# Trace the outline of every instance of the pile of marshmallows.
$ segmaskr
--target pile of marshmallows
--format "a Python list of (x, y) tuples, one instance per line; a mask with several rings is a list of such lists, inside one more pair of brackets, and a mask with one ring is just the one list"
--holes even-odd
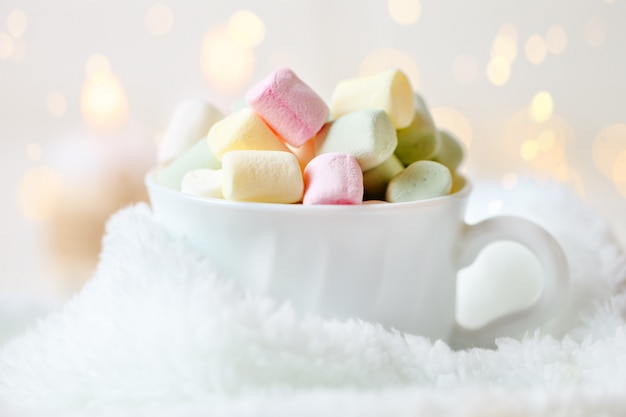
[(177, 109), (159, 146), (159, 161), (162, 167), (156, 174), (157, 181), (171, 188), (198, 196), (250, 202), (359, 205), (365, 200), (395, 202), (415, 201), (443, 196), (451, 192), (455, 171), (463, 159), (463, 151), (459, 141), (448, 132), (437, 130), (423, 99), (414, 92), (405, 74), (396, 70), (340, 82), (333, 92), (330, 110), (323, 100), (288, 68), (279, 68), (248, 91), (239, 109), (225, 117), (212, 105), (199, 101), (183, 102)]

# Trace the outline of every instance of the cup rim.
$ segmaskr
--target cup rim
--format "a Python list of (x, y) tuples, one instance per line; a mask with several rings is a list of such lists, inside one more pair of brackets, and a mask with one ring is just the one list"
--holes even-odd
[(176, 199), (211, 206), (228, 207), (241, 210), (299, 212), (319, 212), (336, 211), (340, 212), (353, 211), (368, 211), (402, 209), (426, 206), (443, 205), (452, 201), (466, 198), (471, 193), (472, 184), (464, 175), (457, 175), (463, 182), (463, 186), (455, 192), (449, 195), (416, 201), (392, 203), (384, 202), (380, 204), (340, 205), (312, 205), (277, 203), (261, 202), (246, 202), (226, 200), (217, 198), (195, 196), (178, 191), (159, 183), (155, 178), (159, 167), (148, 170), (144, 178), (144, 183), (148, 191), (155, 190)]

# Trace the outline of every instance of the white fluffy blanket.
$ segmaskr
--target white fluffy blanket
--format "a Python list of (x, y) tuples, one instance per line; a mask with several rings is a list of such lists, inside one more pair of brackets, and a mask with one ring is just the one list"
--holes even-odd
[(442, 342), (387, 331), (373, 324), (356, 321), (332, 322), (315, 317), (299, 317), (287, 306), (241, 292), (223, 279), (207, 259), (190, 249), (185, 241), (171, 237), (158, 226), (145, 204), (122, 210), (109, 221), (98, 270), (82, 292), (58, 311), (0, 349), (0, 402), (16, 412), (32, 412), (36, 415), (221, 416), (518, 416), (569, 416), (626, 415), (626, 263), (605, 222), (561, 188), (526, 184), (511, 191), (484, 186), (474, 195), (470, 217), (484, 216), (490, 199), (498, 195), (503, 213), (523, 215), (543, 225), (561, 242), (570, 262), (572, 286), (567, 306), (549, 323), (519, 339), (500, 339), (496, 350), (473, 349), (455, 352)]

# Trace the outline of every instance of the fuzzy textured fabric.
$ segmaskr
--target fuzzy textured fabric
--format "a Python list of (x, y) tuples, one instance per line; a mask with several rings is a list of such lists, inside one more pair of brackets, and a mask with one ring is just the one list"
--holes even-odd
[(0, 348), (0, 402), (17, 411), (31, 411), (33, 415), (120, 416), (431, 416), (624, 416), (626, 411), (626, 263), (605, 222), (575, 198), (557, 186), (518, 185), (513, 191), (485, 186), (475, 191), (468, 218), (486, 217), (486, 208), (496, 195), (501, 213), (522, 215), (546, 227), (561, 242), (570, 263), (572, 287), (568, 301), (557, 317), (519, 340), (511, 338), (499, 339), (497, 350), (475, 349), (453, 351), (443, 342), (388, 331), (372, 323), (326, 321), (314, 316), (298, 317), (287, 304), (281, 306), (268, 299), (241, 292), (218, 274), (208, 259), (190, 249), (184, 240), (171, 237), (158, 226), (146, 204), (119, 211), (109, 222), (98, 269), (84, 289), (59, 312), (39, 321), (32, 329)]

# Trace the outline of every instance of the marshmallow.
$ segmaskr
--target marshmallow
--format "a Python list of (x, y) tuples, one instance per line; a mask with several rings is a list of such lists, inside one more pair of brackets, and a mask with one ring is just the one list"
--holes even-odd
[(315, 135), (325, 123), (329, 114), (329, 109), (323, 100), (308, 86), (304, 83), (288, 68), (279, 68), (266, 78), (250, 89), (246, 95), (246, 99), (249, 104), (266, 122), (276, 132), (289, 144), (296, 147), (300, 146)]
[(452, 184), (452, 176), (448, 168), (441, 164), (433, 161), (421, 160), (410, 165), (403, 171), (391, 180), (387, 188), (386, 195), (386, 200), (393, 203), (398, 202), (404, 202), (428, 199), (448, 195), (450, 192)]
[(181, 182), (186, 173), (193, 170), (205, 168), (208, 169), (221, 169), (221, 162), (214, 156), (210, 150), (206, 139), (202, 138), (194, 145), (156, 173), (156, 180), (161, 184), (176, 190), (181, 190)]
[(318, 156), (311, 160), (304, 170), (304, 176), (305, 188), (303, 201), (304, 205), (327, 204), (359, 205), (363, 199), (363, 175), (357, 160), (351, 155), (344, 153), (327, 153)]
[(183, 178), (181, 184), (181, 192), (202, 197), (206, 197), (223, 199), (222, 188), (222, 170), (203, 169), (199, 169), (188, 172)]
[(223, 117), (222, 113), (215, 107), (201, 100), (189, 100), (181, 103), (177, 106), (160, 143), (159, 142), (157, 159), (159, 164), (167, 163), (172, 160), (197, 143), (200, 139), (205, 137), (213, 125)]
[(374, 75), (341, 81), (336, 87), (332, 95), (332, 113), (334, 118), (359, 110), (370, 109), (382, 109), (388, 114), (395, 128), (400, 129), (409, 126), (414, 116), (414, 101), (412, 88), (408, 79), (404, 73), (398, 70), (390, 70)]
[(367, 200), (378, 199), (384, 199), (387, 186), (390, 180), (398, 174), (404, 169), (404, 165), (402, 163), (395, 155), (391, 155), (388, 159), (378, 166), (363, 173), (363, 180), (365, 192), (365, 197)]
[(409, 165), (417, 160), (430, 159), (438, 152), (440, 144), (439, 134), (436, 128), (432, 118), (424, 101), (418, 94), (415, 94), (415, 114), (413, 120), (409, 126), (403, 129), (398, 130), (397, 134), (398, 140), (398, 144), (395, 153), (405, 165)]
[(224, 197), (229, 200), (278, 203), (295, 203), (301, 201), (304, 187), (303, 176), (297, 158), (291, 152), (252, 150), (227, 152), (222, 159), (222, 188)]
[(256, 113), (251, 108), (245, 108), (233, 113), (221, 120), (212, 127), (207, 136), (208, 143), (211, 150), (216, 157), (221, 160), (222, 156), (229, 151), (242, 150), (266, 150), (283, 151), (288, 152), (287, 148), (284, 144)]
[(380, 165), (392, 155), (397, 144), (396, 132), (389, 117), (383, 110), (375, 109), (367, 109), (347, 114), (325, 125), (316, 138), (316, 151), (318, 155), (323, 153), (338, 152), (348, 153), (355, 157), (361, 166), (362, 171), (366, 171)]
[(440, 130), (439, 133), (441, 145), (439, 150), (433, 159), (434, 160), (446, 166), (449, 170), (454, 172), (462, 162), (464, 157), (464, 151), (459, 139), (450, 132), (444, 130)]

